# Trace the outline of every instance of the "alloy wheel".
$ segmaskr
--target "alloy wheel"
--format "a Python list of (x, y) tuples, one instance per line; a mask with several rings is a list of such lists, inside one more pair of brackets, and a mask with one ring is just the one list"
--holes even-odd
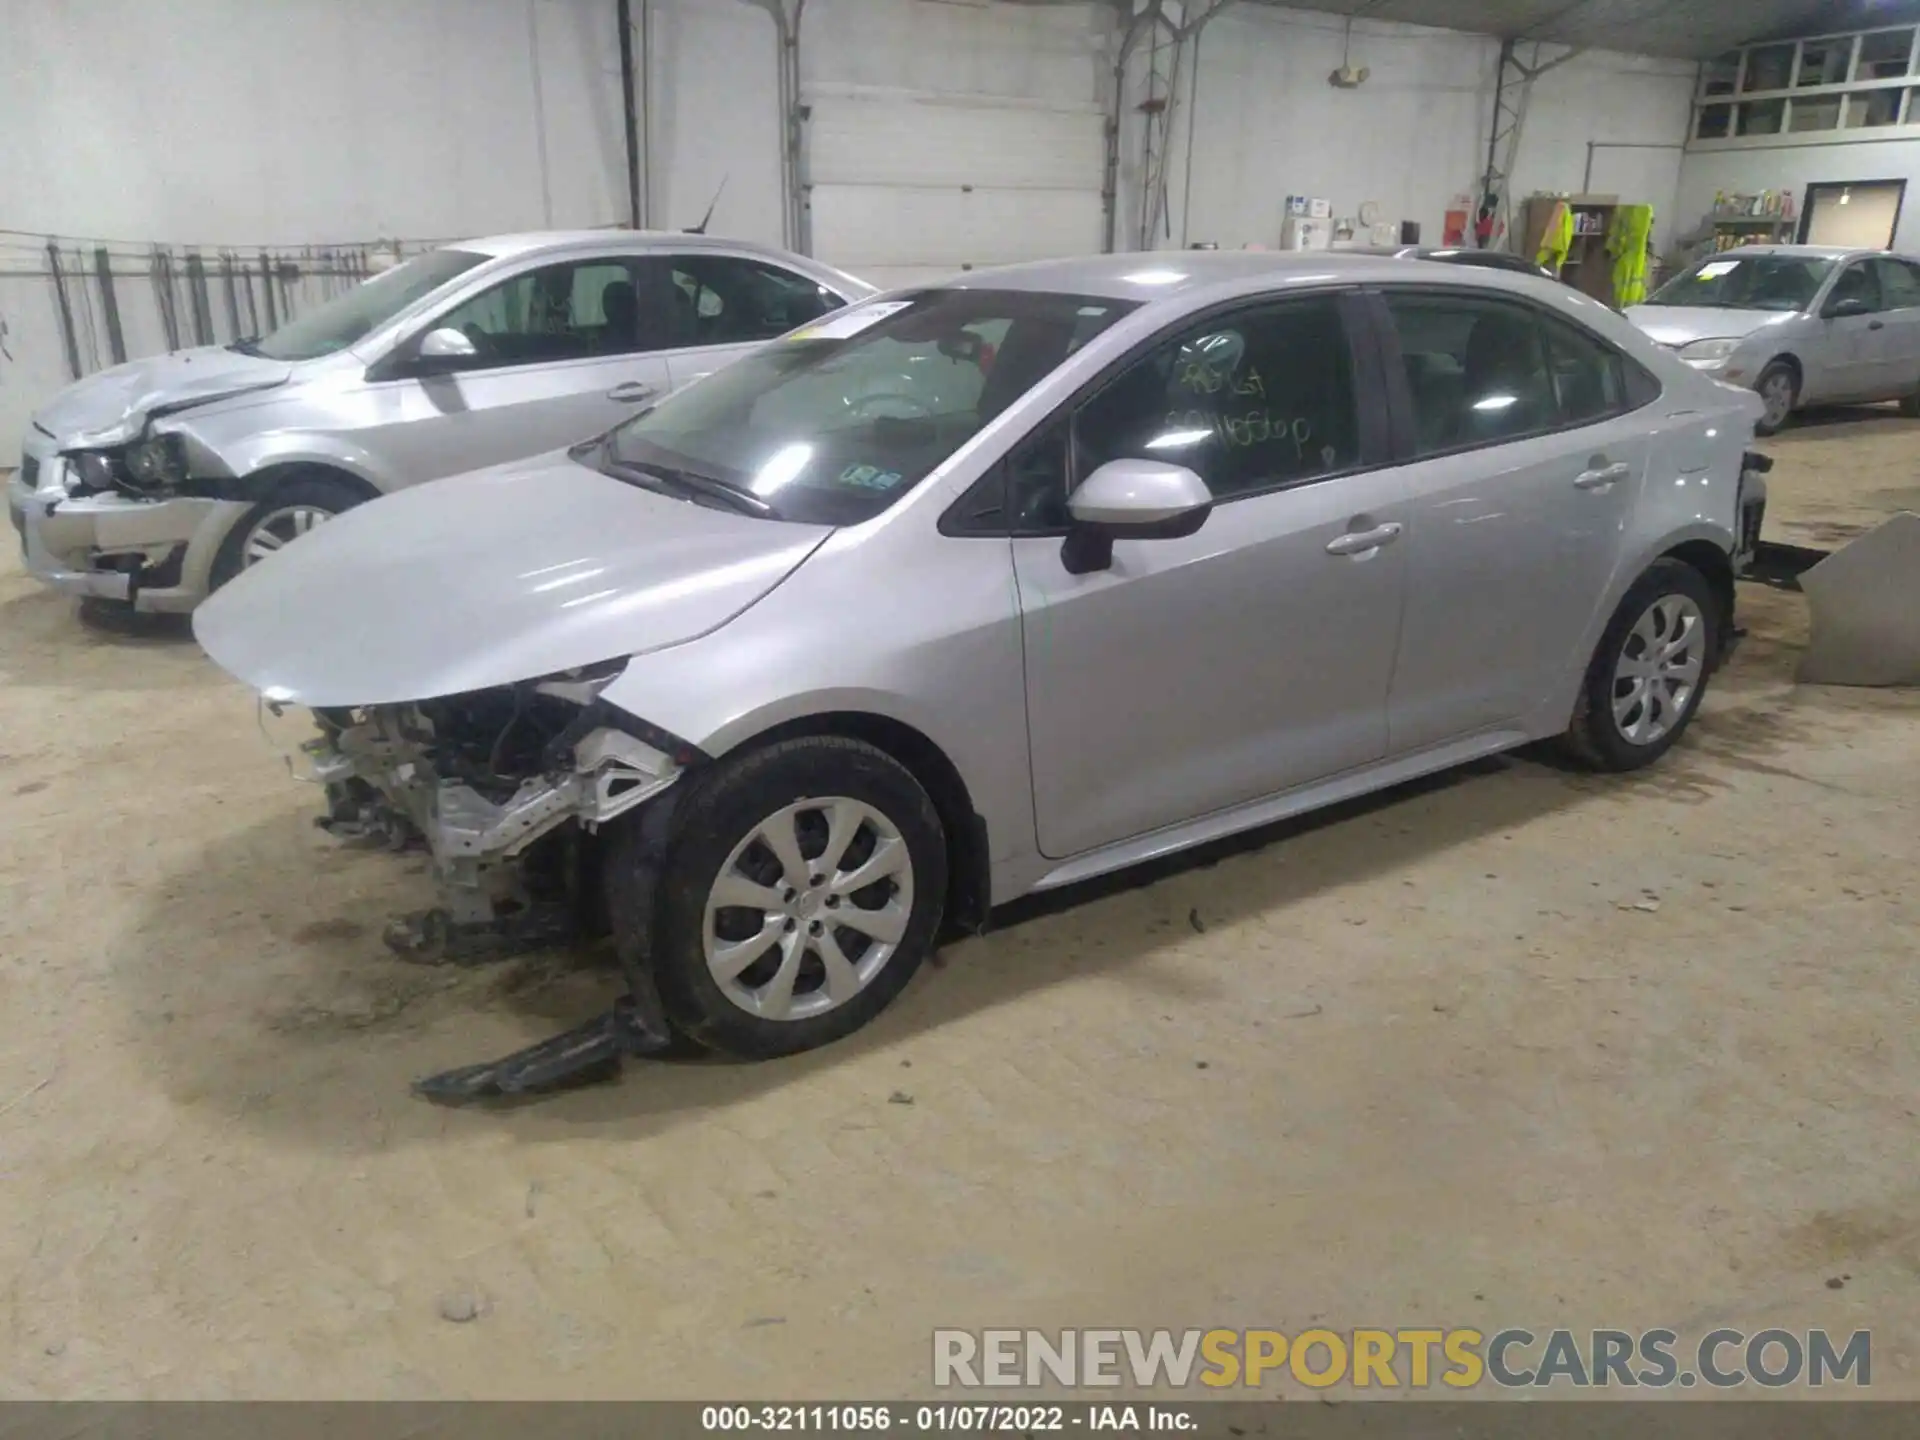
[(908, 927), (914, 902), (912, 858), (898, 826), (874, 806), (846, 797), (808, 798), (765, 817), (734, 847), (713, 882), (705, 905), (702, 940), (710, 977), (731, 1002), (761, 1019), (784, 1021), (808, 1019), (841, 1007), (866, 988), (895, 955)]
[(1654, 601), (1629, 631), (1615, 667), (1612, 691), (1613, 717), (1622, 737), (1633, 745), (1654, 745), (1666, 737), (1684, 719), (1705, 674), (1709, 627), (1700, 606), (1686, 594), (1668, 594)]
[(333, 517), (331, 512), (315, 505), (297, 504), (270, 511), (257, 521), (248, 535), (242, 552), (244, 565), (250, 566), (257, 563)]
[(1794, 400), (1794, 384), (1791, 376), (1784, 371), (1779, 371), (1765, 380), (1760, 392), (1765, 407), (1764, 421), (1771, 428), (1777, 428), (1785, 423), (1791, 412)]

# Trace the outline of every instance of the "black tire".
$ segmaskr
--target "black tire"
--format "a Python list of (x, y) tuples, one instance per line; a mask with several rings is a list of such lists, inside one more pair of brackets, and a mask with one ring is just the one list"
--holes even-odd
[(295, 476), (274, 487), (268, 497), (255, 505), (245, 518), (235, 525), (223, 541), (214, 561), (211, 578), (213, 588), (224, 586), (245, 569), (248, 544), (261, 523), (277, 512), (296, 506), (309, 507), (337, 515), (371, 498), (363, 489), (350, 482), (323, 474), (305, 474)]
[[(1605, 630), (1588, 667), (1570, 725), (1560, 740), (1562, 750), (1582, 765), (1602, 772), (1628, 772), (1657, 762), (1685, 733), (1703, 698), (1719, 652), (1721, 633), (1726, 621), (1711, 584), (1695, 567), (1671, 557), (1656, 561), (1627, 591)], [(1684, 596), (1696, 606), (1705, 623), (1700, 643), (1703, 647), (1701, 674), (1685, 701), (1677, 722), (1651, 742), (1638, 743), (1625, 735), (1614, 708), (1617, 669), (1640, 620), (1658, 602), (1670, 596)]]
[[(780, 742), (721, 763), (687, 781), (690, 790), (677, 797), (669, 840), (657, 872), (651, 872), (642, 855), (641, 825), (625, 827), (614, 837), (605, 874), (615, 941), (624, 963), (650, 965), (667, 1017), (678, 1032), (710, 1048), (745, 1059), (767, 1058), (808, 1050), (839, 1040), (865, 1025), (898, 995), (936, 943), (947, 891), (947, 839), (932, 801), (911, 773), (881, 750), (860, 741), (837, 737), (807, 737)], [(704, 937), (708, 896), (736, 847), (773, 815), (815, 796), (847, 797), (879, 812), (905, 843), (911, 864), (912, 896), (904, 931), (892, 954), (852, 997), (817, 1015), (787, 1019), (766, 1019), (730, 997), (707, 966)], [(796, 997), (815, 994), (825, 985), (817, 956), (803, 950)], [(757, 966), (779, 962), (777, 945), (741, 977), (750, 984)], [(802, 826), (801, 853), (810, 859), (819, 854)], [(849, 946), (861, 937), (838, 927), (829, 932)], [(650, 873), (658, 873), (650, 904), (646, 894)]]
[(1787, 361), (1778, 359), (1767, 364), (1754, 383), (1754, 390), (1764, 397), (1770, 383), (1779, 383), (1783, 378), (1790, 388), (1791, 400), (1786, 413), (1771, 421), (1764, 414), (1755, 424), (1756, 436), (1771, 436), (1784, 427), (1799, 402), (1799, 390), (1800, 378), (1796, 367)]

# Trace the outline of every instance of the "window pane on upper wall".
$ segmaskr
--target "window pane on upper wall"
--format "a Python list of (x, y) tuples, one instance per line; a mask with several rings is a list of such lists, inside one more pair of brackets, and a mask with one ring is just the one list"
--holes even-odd
[(1861, 80), (1895, 78), (1908, 74), (1914, 36), (1913, 29), (1874, 32), (1862, 36), (1858, 69), (1854, 78)]
[[(1802, 42), (1800, 67), (1796, 84), (1801, 87), (1828, 85), (1845, 83), (1848, 79), (1854, 41), (1851, 35)], [(1796, 124), (1794, 128), (1832, 128), (1828, 127), (1802, 127)]]
[(1785, 100), (1776, 100), (1748, 102), (1739, 106), (1738, 131), (1739, 135), (1767, 135), (1781, 133), (1785, 109)]
[(1893, 125), (1898, 119), (1902, 92), (1896, 88), (1856, 93), (1847, 97), (1846, 116), (1843, 123), (1846, 128), (1869, 128)]
[(1789, 87), (1796, 46), (1791, 43), (1756, 47), (1748, 52), (1744, 91), (1749, 92), (1779, 90)]
[(1793, 101), (1789, 129), (1796, 132), (1835, 130), (1839, 125), (1843, 97), (1834, 96), (1817, 98), (1798, 98)]
[(1702, 78), (1702, 94), (1709, 96), (1730, 94), (1735, 91), (1739, 73), (1740, 55), (1737, 51), (1713, 59), (1704, 63)]
[(1731, 132), (1733, 106), (1726, 104), (1709, 104), (1700, 108), (1695, 134), (1700, 139), (1727, 137)]

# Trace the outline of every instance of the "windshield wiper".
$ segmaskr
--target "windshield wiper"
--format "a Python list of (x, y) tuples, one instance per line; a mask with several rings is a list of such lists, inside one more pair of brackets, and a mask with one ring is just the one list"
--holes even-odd
[(225, 348), (242, 355), (255, 356), (260, 355), (259, 336), (246, 336), (235, 340)]
[(617, 478), (656, 481), (703, 498), (716, 500), (744, 513), (760, 517), (773, 517), (778, 513), (774, 506), (760, 496), (717, 479), (687, 470), (655, 465), (621, 461), (613, 457), (610, 445), (602, 457), (600, 468)]

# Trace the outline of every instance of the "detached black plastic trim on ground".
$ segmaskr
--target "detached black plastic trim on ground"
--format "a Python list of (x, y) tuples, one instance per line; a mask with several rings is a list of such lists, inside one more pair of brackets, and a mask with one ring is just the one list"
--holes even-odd
[(446, 1071), (417, 1081), (413, 1092), (438, 1104), (460, 1104), (495, 1098), (511, 1098), (610, 1078), (618, 1072), (624, 1059), (660, 1055), (672, 1048), (672, 1034), (643, 1015), (639, 1003), (626, 996), (611, 1010), (594, 1020), (496, 1060)]

